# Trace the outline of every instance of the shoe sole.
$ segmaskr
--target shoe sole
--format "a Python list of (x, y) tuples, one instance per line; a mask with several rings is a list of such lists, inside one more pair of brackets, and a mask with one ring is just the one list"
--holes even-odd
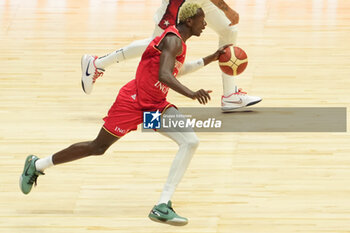
[(26, 195), (30, 193), (31, 190), (28, 192), (27, 193), (23, 191), (22, 186), (22, 184), (23, 178), (21, 174), (19, 181), (19, 186), (22, 193)]
[(254, 101), (246, 105), (246, 107), (257, 104), (258, 103), (262, 101), (262, 99), (256, 101)]
[(233, 108), (227, 109), (223, 109), (222, 107), (222, 112), (226, 113), (229, 112), (233, 112), (239, 109), (250, 106), (254, 105), (262, 101), (262, 99), (259, 100), (251, 102), (248, 104), (244, 106), (239, 107), (232, 109)]
[(22, 192), (22, 193), (26, 194), (28, 193), (24, 193), (22, 189), (22, 184), (23, 178), (21, 174), (19, 181), (19, 185), (20, 189)]
[(85, 59), (87, 55), (83, 55), (81, 59), (81, 73), (82, 71), (81, 82), (82, 88), (85, 94), (89, 94), (92, 92), (88, 93), (85, 89), (83, 79), (84, 75), (83, 75), (85, 71), (86, 73), (86, 67), (83, 66), (83, 62)]
[[(24, 164), (24, 168), (19, 180), (19, 184), (20, 190), (21, 190), (23, 194), (28, 194), (30, 191), (26, 193), (27, 192), (24, 192), (22, 188), (23, 174), (25, 170), (26, 167), (25, 166), (27, 163), (28, 155), (27, 157)], [(30, 155), (32, 157), (35, 155)]]
[(155, 222), (160, 223), (167, 224), (175, 226), (183, 226), (188, 224), (188, 222), (179, 222), (167, 221), (163, 221), (159, 219), (155, 218), (149, 216), (149, 219)]

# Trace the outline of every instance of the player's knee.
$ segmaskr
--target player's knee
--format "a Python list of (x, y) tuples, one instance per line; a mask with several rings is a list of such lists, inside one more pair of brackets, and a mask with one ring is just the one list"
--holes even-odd
[(193, 136), (188, 138), (188, 140), (186, 142), (187, 146), (192, 148), (195, 149), (199, 146), (199, 142), (200, 142), (197, 136), (195, 135)]
[(229, 26), (227, 27), (219, 33), (220, 37), (220, 44), (224, 45), (227, 44), (233, 44), (235, 45), (236, 43), (238, 31), (236, 26)]
[(96, 144), (92, 146), (92, 155), (102, 155), (106, 152), (109, 147), (109, 145), (103, 144), (96, 145)]

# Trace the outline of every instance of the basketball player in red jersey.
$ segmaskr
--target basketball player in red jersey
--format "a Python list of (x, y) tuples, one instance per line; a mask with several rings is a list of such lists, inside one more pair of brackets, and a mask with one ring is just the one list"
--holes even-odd
[[(82, 86), (85, 93), (90, 94), (96, 79), (102, 75), (106, 68), (112, 64), (140, 56), (153, 38), (161, 34), (168, 26), (175, 25), (178, 20), (178, 12), (184, 2), (194, 2), (199, 3), (204, 11), (208, 25), (211, 28), (218, 34), (219, 40), (219, 47), (228, 44), (236, 45), (237, 35), (237, 25), (239, 21), (239, 17), (238, 13), (228, 6), (224, 0), (162, 0), (162, 5), (157, 11), (154, 17), (155, 27), (152, 37), (147, 39), (132, 42), (131, 44), (102, 57), (98, 57), (89, 55), (84, 55), (81, 60), (82, 70)], [(222, 72), (223, 93), (221, 100), (221, 107), (223, 112), (229, 112), (237, 109), (255, 104), (263, 100), (259, 97), (255, 96), (249, 96), (235, 85), (235, 77), (226, 74)], [(194, 61), (186, 62), (180, 71), (179, 76), (195, 71), (204, 66), (203, 59)]]
[[(73, 145), (46, 158), (40, 159), (36, 156), (30, 154), (26, 159), (23, 172), (20, 178), (20, 188), (24, 194), (28, 194), (31, 190), (39, 175), (43, 175), (44, 170), (54, 165), (65, 163), (93, 155), (102, 155), (114, 143), (121, 137), (133, 130), (142, 122), (143, 111), (156, 111), (153, 117), (158, 117), (162, 113), (185, 119), (177, 109), (165, 99), (170, 88), (189, 98), (198, 100), (202, 104), (206, 104), (210, 99), (209, 91), (202, 90), (193, 91), (180, 83), (176, 78), (180, 68), (184, 62), (186, 53), (186, 40), (193, 36), (199, 36), (206, 26), (205, 14), (198, 4), (186, 3), (179, 14), (180, 23), (176, 26), (168, 27), (161, 36), (155, 38), (148, 46), (143, 54), (136, 73), (136, 78), (122, 87), (115, 101), (104, 120), (105, 122), (98, 135), (93, 141), (81, 142)], [(149, 218), (155, 221), (175, 225), (187, 225), (188, 219), (177, 215), (172, 207), (171, 198), (176, 188), (183, 176), (198, 145), (199, 141), (193, 130), (188, 128), (165, 131), (159, 130), (159, 132), (175, 141), (180, 146), (171, 166), (169, 174), (158, 204), (154, 206), (149, 214)], [(217, 60), (220, 54), (224, 53), (224, 47), (203, 59), (204, 65)]]

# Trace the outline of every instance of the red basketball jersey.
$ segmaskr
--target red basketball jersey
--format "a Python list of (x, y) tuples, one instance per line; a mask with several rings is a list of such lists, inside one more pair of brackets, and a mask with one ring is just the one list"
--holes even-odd
[[(125, 85), (121, 88), (115, 102), (114, 103), (108, 112), (108, 114), (104, 119), (105, 123), (103, 127), (109, 132), (117, 137), (121, 137), (132, 130), (136, 130), (138, 124), (142, 123), (143, 119), (143, 111), (158, 111), (162, 112), (168, 107), (173, 106), (166, 99), (169, 87), (159, 81), (159, 67), (161, 51), (157, 48), (163, 39), (167, 34), (172, 33), (176, 35), (181, 39), (181, 37), (177, 29), (173, 26), (171, 26), (160, 36), (155, 38), (148, 46), (143, 54), (136, 73), (136, 78)], [(176, 57), (175, 65), (173, 73), (175, 77), (185, 60), (186, 46), (182, 40), (182, 51), (181, 55)]]
[(180, 8), (185, 1), (186, 0), (169, 0), (169, 2), (166, 10), (163, 16), (158, 25), (160, 28), (165, 29), (170, 26), (176, 25), (178, 17), (178, 13)]
[(173, 71), (173, 75), (176, 77), (185, 60), (186, 49), (186, 45), (182, 39), (178, 31), (175, 26), (172, 26), (167, 28), (161, 36), (155, 38), (148, 46), (143, 54), (136, 73), (136, 89), (137, 95), (136, 99), (142, 108), (153, 108), (158, 105), (165, 101), (168, 93), (169, 87), (163, 83), (159, 82), (159, 72), (160, 56), (162, 52), (157, 48), (165, 36), (170, 33), (177, 35), (182, 41), (182, 53), (176, 57), (174, 70)]

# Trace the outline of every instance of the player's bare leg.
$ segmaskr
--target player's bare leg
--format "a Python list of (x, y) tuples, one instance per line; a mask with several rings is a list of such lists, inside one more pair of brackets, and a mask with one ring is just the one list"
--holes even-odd
[(102, 127), (97, 138), (92, 141), (81, 142), (74, 144), (67, 148), (53, 155), (53, 164), (55, 165), (73, 161), (89, 156), (94, 155), (103, 155), (108, 148), (118, 140), (118, 138), (114, 136), (109, 133)]
[(51, 156), (41, 159), (34, 155), (29, 155), (26, 159), (23, 172), (20, 178), (20, 187), (23, 193), (27, 194), (31, 191), (33, 184), (36, 184), (36, 181), (39, 175), (44, 175), (44, 170), (54, 165), (65, 163), (80, 159), (88, 156), (95, 155), (102, 155), (112, 144), (118, 140), (118, 138), (112, 135), (102, 128), (99, 133), (97, 137), (93, 141), (89, 141), (77, 143), (72, 145), (65, 149), (58, 152)]

